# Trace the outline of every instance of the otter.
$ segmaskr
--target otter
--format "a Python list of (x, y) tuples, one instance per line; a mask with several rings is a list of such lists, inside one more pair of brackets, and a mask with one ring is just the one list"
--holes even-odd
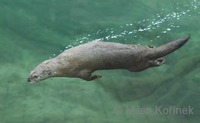
[(190, 36), (187, 36), (183, 38), (176, 40), (158, 47), (146, 46), (131, 44), (126, 44), (110, 42), (105, 42), (96, 40), (91, 42), (74, 47), (66, 50), (54, 58), (46, 60), (40, 64), (31, 72), (27, 82), (34, 83), (52, 77), (67, 77), (80, 78), (84, 80), (89, 81), (102, 77), (103, 76), (97, 75), (92, 75), (93, 72), (98, 70), (119, 69), (125, 69), (131, 72), (137, 72), (142, 71), (148, 68), (162, 65), (166, 61), (161, 57), (163, 57), (173, 52), (178, 49), (182, 46), (189, 40)]

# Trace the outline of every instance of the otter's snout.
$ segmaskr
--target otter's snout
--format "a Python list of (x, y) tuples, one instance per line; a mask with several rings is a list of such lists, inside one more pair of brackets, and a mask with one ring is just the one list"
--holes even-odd
[(27, 82), (29, 83), (33, 83), (36, 82), (32, 79), (31, 78), (30, 76), (28, 79), (27, 77)]
[(27, 78), (27, 82), (32, 83), (34, 83), (38, 81), (37, 78), (37, 76), (33, 76), (31, 75)]
[(31, 82), (30, 76), (27, 80), (27, 82)]

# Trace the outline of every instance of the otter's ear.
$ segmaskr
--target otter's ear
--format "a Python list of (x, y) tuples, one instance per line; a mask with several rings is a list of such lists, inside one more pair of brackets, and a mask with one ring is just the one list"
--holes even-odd
[(49, 76), (53, 74), (52, 73), (50, 70), (45, 70), (44, 73)]

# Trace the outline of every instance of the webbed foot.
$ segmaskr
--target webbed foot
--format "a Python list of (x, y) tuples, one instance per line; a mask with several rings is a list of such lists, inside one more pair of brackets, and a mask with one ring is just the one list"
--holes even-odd
[(159, 66), (165, 63), (165, 60), (163, 58), (159, 58), (155, 60), (151, 60), (150, 63), (152, 67), (157, 66)]

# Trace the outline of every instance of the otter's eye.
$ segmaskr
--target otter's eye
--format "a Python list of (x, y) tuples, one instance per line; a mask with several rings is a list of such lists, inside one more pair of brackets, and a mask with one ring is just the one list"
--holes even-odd
[(35, 75), (31, 78), (37, 78), (39, 77)]

